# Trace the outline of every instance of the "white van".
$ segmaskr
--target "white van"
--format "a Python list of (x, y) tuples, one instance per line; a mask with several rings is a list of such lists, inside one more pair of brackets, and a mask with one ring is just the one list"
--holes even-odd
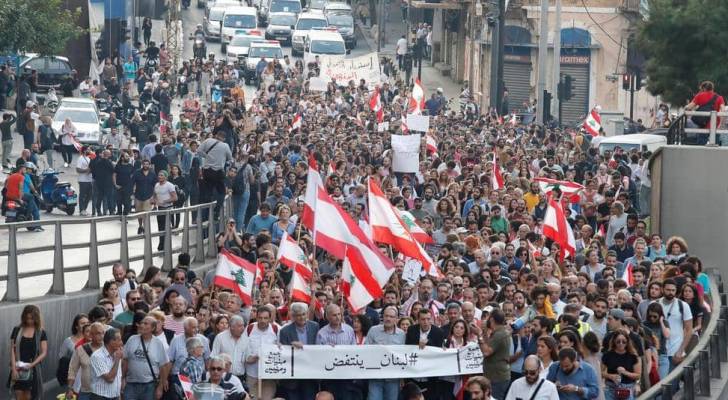
[(299, 15), (292, 36), (292, 56), (300, 56), (304, 51), (304, 41), (310, 30), (317, 28), (324, 28), (328, 27), (328, 20), (322, 12), (306, 12)]
[(599, 152), (602, 156), (608, 150), (613, 151), (615, 147), (619, 147), (627, 153), (633, 149), (635, 149), (641, 152), (649, 151), (653, 153), (659, 148), (667, 145), (667, 139), (665, 136), (649, 134), (630, 134), (628, 135), (621, 135), (604, 138), (599, 144)]
[(329, 58), (339, 58), (343, 59), (349, 52), (346, 47), (344, 39), (335, 27), (322, 30), (310, 30), (304, 40), (304, 63), (307, 64), (315, 61), (316, 56), (325, 56)]
[(257, 10), (253, 7), (246, 7), (235, 6), (231, 7), (226, 7), (222, 22), (221, 37), (222, 46), (221, 47), (222, 52), (225, 53), (227, 49), (227, 45), (232, 39), (236, 31), (245, 30), (257, 29), (258, 25)]

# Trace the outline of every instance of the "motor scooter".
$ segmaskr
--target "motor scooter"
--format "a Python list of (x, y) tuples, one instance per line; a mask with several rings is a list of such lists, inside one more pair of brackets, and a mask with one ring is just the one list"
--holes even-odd
[(69, 182), (63, 182), (59, 181), (58, 176), (61, 172), (50, 169), (46, 169), (42, 174), (41, 188), (42, 202), (42, 208), (50, 213), (54, 208), (58, 208), (63, 211), (68, 215), (73, 215), (78, 201), (78, 196), (75, 190)]

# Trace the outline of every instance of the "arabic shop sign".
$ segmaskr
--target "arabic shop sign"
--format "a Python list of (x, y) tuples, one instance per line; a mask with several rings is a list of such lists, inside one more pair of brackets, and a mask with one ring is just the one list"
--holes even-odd
[(360, 79), (364, 79), (370, 88), (379, 83), (380, 79), (379, 59), (376, 51), (363, 56), (352, 58), (343, 58), (335, 56), (320, 56), (320, 76), (328, 82), (334, 78), (339, 85), (345, 85), (352, 79), (358, 86)]
[(296, 349), (291, 346), (263, 345), (259, 361), (259, 373), (261, 379), (366, 379), (419, 378), (435, 376), (482, 374), (483, 368), (483, 357), (477, 345), (472, 344), (460, 349), (445, 349), (433, 347), (422, 349), (413, 345), (387, 345), (339, 346), (316, 345), (306, 346), (302, 349)]

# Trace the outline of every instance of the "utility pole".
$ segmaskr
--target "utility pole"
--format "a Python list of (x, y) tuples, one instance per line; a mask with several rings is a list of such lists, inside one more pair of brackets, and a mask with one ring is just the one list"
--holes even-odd
[[(560, 57), (561, 41), (560, 37), (561, 25), (561, 0), (555, 0), (556, 4), (555, 17), (554, 36), (553, 59), (553, 66), (552, 70), (553, 74), (552, 81), (552, 94), (557, 92), (558, 85), (561, 81), (560, 70)], [(551, 115), (559, 115), (559, 124), (562, 122), (560, 121), (561, 115), (561, 101), (560, 96), (553, 96), (551, 107)]]
[(490, 72), (490, 107), (495, 109), (499, 114), (503, 92), (503, 85), (502, 81), (503, 71), (503, 34), (505, 23), (505, 0), (496, 0), (490, 4), (494, 6), (491, 16), (488, 21), (491, 28), (491, 49)]
[(379, 0), (379, 4), (377, 16), (377, 29), (378, 27), (377, 34), (377, 52), (380, 52), (384, 38), (383, 36), (384, 32), (384, 25), (385, 21), (384, 12), (384, 0)]
[(546, 85), (547, 46), (548, 26), (548, 16), (549, 0), (541, 0), (539, 48), (538, 55), (538, 65), (537, 78), (538, 82), (537, 87), (537, 106), (536, 119), (537, 123), (541, 124), (545, 123), (544, 118), (544, 109)]

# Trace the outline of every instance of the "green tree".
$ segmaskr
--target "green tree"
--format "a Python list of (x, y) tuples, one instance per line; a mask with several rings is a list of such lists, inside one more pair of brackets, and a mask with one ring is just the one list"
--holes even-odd
[(33, 52), (48, 55), (58, 54), (63, 51), (67, 42), (82, 33), (83, 29), (79, 27), (77, 21), (81, 14), (79, 9), (73, 11), (64, 9), (64, 2), (60, 0), (0, 0), (0, 52)]
[(653, 94), (661, 96), (666, 101), (674, 105), (683, 105), (697, 92), (700, 81), (709, 80), (714, 82), (719, 93), (728, 94), (728, 33), (725, 29), (725, 17), (728, 13), (728, 2), (709, 0), (649, 0), (649, 18), (640, 25), (638, 37), (639, 46), (646, 54), (647, 89)]

